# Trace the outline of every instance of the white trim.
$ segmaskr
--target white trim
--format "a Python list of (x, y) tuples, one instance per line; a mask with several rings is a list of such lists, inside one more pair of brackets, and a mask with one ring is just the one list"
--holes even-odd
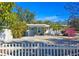
[(27, 24), (27, 26), (32, 27), (50, 27), (50, 25), (44, 24)]

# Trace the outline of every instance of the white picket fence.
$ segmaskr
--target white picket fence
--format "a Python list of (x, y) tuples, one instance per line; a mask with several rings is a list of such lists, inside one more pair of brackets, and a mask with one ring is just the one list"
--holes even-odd
[(25, 43), (19, 44), (13, 43), (15, 44), (4, 44), (0, 45), (0, 56), (79, 56), (79, 47), (73, 47), (75, 48), (71, 47), (58, 47), (50, 45), (44, 45), (42, 48), (42, 43), (40, 46), (37, 42), (37, 44), (27, 44)]

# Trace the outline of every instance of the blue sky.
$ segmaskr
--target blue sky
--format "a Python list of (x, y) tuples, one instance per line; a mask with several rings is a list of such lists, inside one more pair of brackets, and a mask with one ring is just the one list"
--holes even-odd
[(16, 2), (16, 5), (20, 6), (24, 9), (28, 9), (35, 14), (35, 19), (38, 20), (47, 20), (56, 21), (60, 21), (67, 20), (69, 15), (70, 14), (66, 11), (68, 10), (65, 10), (64, 5), (67, 3), (65, 2)]

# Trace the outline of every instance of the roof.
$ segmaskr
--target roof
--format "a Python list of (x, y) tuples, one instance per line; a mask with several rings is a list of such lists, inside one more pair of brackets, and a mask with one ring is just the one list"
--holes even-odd
[(50, 27), (50, 25), (44, 24), (27, 24), (27, 26), (32, 27)]
[(69, 26), (67, 25), (61, 25), (64, 26)]

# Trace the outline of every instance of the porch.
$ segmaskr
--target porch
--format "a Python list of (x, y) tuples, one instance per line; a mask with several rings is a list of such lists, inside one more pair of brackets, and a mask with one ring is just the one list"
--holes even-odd
[(46, 24), (27, 24), (28, 28), (27, 33), (26, 31), (27, 36), (31, 36), (38, 35), (44, 35), (45, 31), (49, 29), (50, 26)]

